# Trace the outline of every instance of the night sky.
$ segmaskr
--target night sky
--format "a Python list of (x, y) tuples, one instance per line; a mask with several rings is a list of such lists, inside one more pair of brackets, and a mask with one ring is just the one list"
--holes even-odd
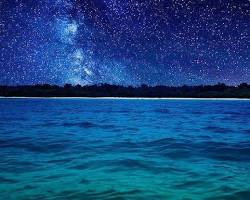
[(231, 85), (235, 85), (244, 82), (250, 82), (250, 0), (119, 0), (0, 0), (0, 84), (14, 85), (19, 84), (41, 84), (45, 83), (61, 85), (67, 83), (84, 85), (88, 84), (105, 83), (129, 85), (147, 84), (152, 85), (182, 85), (213, 84), (221, 82)]

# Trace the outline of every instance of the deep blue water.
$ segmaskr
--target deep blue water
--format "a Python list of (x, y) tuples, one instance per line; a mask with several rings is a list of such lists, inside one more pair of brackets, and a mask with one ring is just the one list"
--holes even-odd
[(129, 200), (250, 200), (250, 101), (196, 100), (132, 100), (88, 99), (0, 99), (0, 200)]

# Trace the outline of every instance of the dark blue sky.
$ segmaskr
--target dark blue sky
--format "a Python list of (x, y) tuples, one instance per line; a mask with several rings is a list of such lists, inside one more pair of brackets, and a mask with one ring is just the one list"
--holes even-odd
[(0, 84), (35, 84), (39, 83), (62, 84), (66, 83), (79, 84), (92, 84), (105, 82), (115, 84), (135, 85), (144, 83), (148, 84), (181, 85), (211, 84), (222, 82), (232, 85), (250, 81), (250, 0), (149, 0), (145, 1), (133, 0), (13, 0), (1, 0), (0, 5), (0, 31), (1, 59)]

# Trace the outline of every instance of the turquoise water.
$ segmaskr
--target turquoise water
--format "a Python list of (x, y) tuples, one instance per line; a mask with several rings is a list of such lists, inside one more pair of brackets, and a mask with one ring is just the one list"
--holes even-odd
[(250, 200), (250, 101), (194, 100), (126, 100), (94, 99), (0, 99), (0, 200), (122, 200), (241, 200)]

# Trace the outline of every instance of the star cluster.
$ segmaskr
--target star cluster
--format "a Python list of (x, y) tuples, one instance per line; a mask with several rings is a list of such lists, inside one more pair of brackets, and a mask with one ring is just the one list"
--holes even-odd
[(125, 0), (2, 0), (0, 4), (0, 66), (0, 84), (35, 84), (39, 83), (60, 84), (70, 83), (75, 84), (91, 84), (106, 83), (128, 85), (136, 85), (144, 83), (151, 85), (183, 85), (212, 84), (221, 82), (232, 85), (250, 81), (250, 0)]

